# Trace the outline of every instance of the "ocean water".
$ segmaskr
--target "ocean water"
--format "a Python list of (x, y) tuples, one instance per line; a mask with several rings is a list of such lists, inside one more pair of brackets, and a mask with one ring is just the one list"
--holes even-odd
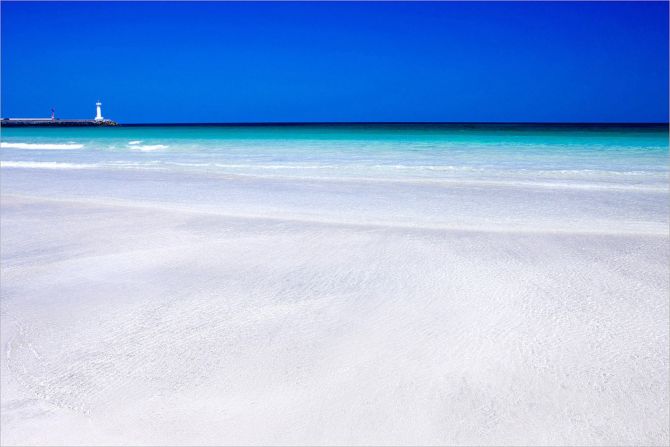
[(207, 170), (222, 173), (296, 177), (398, 179), (446, 181), (456, 179), (550, 182), (619, 183), (634, 185), (665, 186), (667, 170), (668, 135), (665, 126), (617, 126), (426, 125), (304, 125), (300, 126), (248, 126), (77, 128), (59, 128), (3, 129), (3, 161), (9, 166), (19, 166), (23, 163), (55, 163), (74, 168), (90, 165), (100, 168), (111, 168)]
[(667, 128), (662, 126), (309, 125), (2, 129), (0, 156), (0, 338), (1, 350), (0, 440), (3, 445), (288, 445), (420, 445), (667, 445), (669, 441), (670, 207)]
[[(333, 219), (333, 213), (352, 220), (377, 220), (416, 225), (482, 225), (506, 228), (511, 225), (582, 226), (584, 230), (598, 220), (616, 230), (651, 228), (661, 231), (667, 222), (668, 158), (668, 134), (665, 126), (617, 126), (425, 125), (315, 125), (305, 126), (157, 127), (26, 129), (3, 129), (1, 165), (14, 176), (25, 178), (27, 172), (13, 174), (15, 170), (40, 169), (54, 171), (81, 169), (99, 178), (147, 173), (158, 179), (192, 181), (188, 188), (139, 188), (135, 183), (129, 191), (116, 184), (112, 193), (104, 182), (78, 192), (83, 196), (109, 194), (131, 199), (147, 194), (157, 200), (215, 207), (230, 196), (230, 188), (223, 189), (217, 179), (246, 179), (246, 187), (232, 189), (241, 211), (258, 213), (267, 207), (274, 207), (271, 213), (284, 212)], [(585, 209), (583, 204), (565, 204), (574, 219), (569, 224), (563, 211), (542, 199), (533, 204), (533, 192), (539, 190), (545, 195), (559, 195), (557, 205), (581, 192), (585, 199), (594, 200), (597, 209)], [(369, 203), (369, 194), (348, 197), (361, 188), (378, 195), (379, 203)], [(479, 193), (485, 191), (501, 197), (477, 202)], [(617, 192), (623, 203), (618, 204), (603, 196)], [(441, 194), (460, 196), (454, 201), (443, 200)], [(313, 203), (295, 204), (307, 195)], [(354, 207), (352, 215), (343, 216), (345, 209)], [(261, 192), (248, 185), (257, 181)], [(271, 195), (280, 188), (285, 194)]]

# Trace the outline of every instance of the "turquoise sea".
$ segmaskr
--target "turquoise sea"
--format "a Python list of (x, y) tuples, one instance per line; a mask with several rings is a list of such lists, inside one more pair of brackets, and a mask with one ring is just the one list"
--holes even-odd
[(237, 206), (237, 212), (355, 221), (359, 220), (414, 225), (481, 226), (503, 228), (518, 226), (563, 229), (607, 227), (608, 231), (654, 229), (659, 232), (668, 220), (668, 129), (661, 125), (528, 125), (342, 124), (330, 125), (165, 126), (130, 126), (99, 128), (3, 128), (1, 162), (5, 175), (4, 192), (55, 194), (59, 191), (80, 197), (104, 196), (132, 200), (148, 200), (214, 208)]
[(665, 126), (430, 125), (342, 125), (253, 126), (148, 126), (105, 128), (4, 128), (2, 134), (2, 161), (4, 167), (121, 169), (203, 170), (221, 173), (273, 176), (347, 178), (427, 179), (436, 181), (467, 180), (497, 180), (509, 182), (579, 182), (587, 184), (610, 184), (661, 188), (667, 186), (668, 158), (668, 132)]

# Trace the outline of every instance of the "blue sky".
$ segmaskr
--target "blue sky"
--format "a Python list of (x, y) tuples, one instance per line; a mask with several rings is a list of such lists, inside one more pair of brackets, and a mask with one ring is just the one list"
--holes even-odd
[(102, 99), (104, 116), (123, 122), (416, 121), (579, 122), (664, 122), (668, 120), (668, 4), (663, 2), (535, 3), (478, 2), (382, 3), (257, 3), (173, 2), (47, 3), (2, 1), (2, 116), (47, 116), (54, 105), (60, 118), (93, 118), (95, 100)]

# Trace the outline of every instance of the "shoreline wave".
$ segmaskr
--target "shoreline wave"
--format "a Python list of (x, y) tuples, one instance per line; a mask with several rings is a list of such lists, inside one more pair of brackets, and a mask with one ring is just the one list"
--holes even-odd
[[(644, 184), (615, 182), (602, 177), (593, 179), (590, 183), (583, 177), (568, 177), (564, 178), (548, 175), (546, 171), (533, 171), (539, 177), (518, 176), (510, 175), (503, 177), (496, 175), (484, 175), (479, 178), (455, 177), (438, 178), (434, 177), (410, 176), (399, 177), (387, 176), (345, 175), (292, 175), (257, 172), (236, 172), (226, 171), (225, 168), (237, 167), (258, 168), (258, 165), (223, 165), (216, 163), (187, 163), (154, 161), (142, 162), (111, 161), (99, 163), (81, 163), (46, 161), (0, 161), (0, 168), (66, 170), (80, 169), (119, 171), (159, 171), (168, 173), (187, 173), (191, 175), (226, 175), (241, 178), (251, 178), (282, 181), (307, 182), (344, 183), (348, 182), (428, 185), (448, 187), (487, 187), (559, 189), (578, 190), (626, 191), (653, 193), (669, 193), (669, 188), (665, 182), (666, 177), (659, 176), (658, 180)], [(627, 173), (600, 171), (600, 175), (610, 175), (615, 176), (614, 180)], [(632, 172), (634, 178), (639, 178), (640, 172)], [(303, 168), (295, 166), (296, 171)], [(584, 174), (594, 174), (588, 171)]]
[(7, 149), (14, 149), (37, 150), (74, 150), (81, 149), (85, 146), (83, 144), (75, 143), (20, 143), (0, 142), (0, 148)]
[(95, 164), (75, 163), (59, 162), (41, 162), (19, 161), (0, 161), (0, 168), (14, 168), (37, 169), (89, 169), (102, 167), (101, 165)]

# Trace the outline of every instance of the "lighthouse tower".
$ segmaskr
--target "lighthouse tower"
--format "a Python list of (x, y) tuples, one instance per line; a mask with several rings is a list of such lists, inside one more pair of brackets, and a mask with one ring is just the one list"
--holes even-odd
[(95, 121), (102, 121), (104, 120), (101, 114), (101, 102), (99, 101), (97, 102), (96, 103), (96, 114)]

